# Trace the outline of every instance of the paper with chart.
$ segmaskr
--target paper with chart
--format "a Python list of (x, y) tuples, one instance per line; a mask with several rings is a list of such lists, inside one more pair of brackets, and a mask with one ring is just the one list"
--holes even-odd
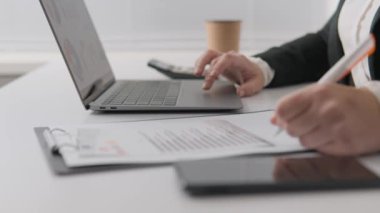
[(74, 167), (96, 165), (137, 164), (169, 163), (182, 160), (192, 160), (261, 153), (273, 153), (297, 151), (303, 150), (297, 139), (291, 138), (285, 133), (275, 138), (276, 127), (271, 125), (269, 121), (273, 112), (260, 112), (262, 113), (240, 114), (192, 118), (187, 118), (163, 120), (92, 125), (70, 126), (51, 126), (48, 133), (58, 146), (67, 166)]

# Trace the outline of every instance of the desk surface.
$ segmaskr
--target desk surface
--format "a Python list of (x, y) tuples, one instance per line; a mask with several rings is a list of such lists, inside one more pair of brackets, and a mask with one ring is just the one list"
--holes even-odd
[[(265, 194), (203, 198), (194, 198), (187, 195), (180, 188), (172, 166), (94, 173), (60, 177), (55, 175), (50, 171), (33, 131), (32, 127), (49, 124), (75, 124), (155, 119), (180, 116), (187, 117), (205, 115), (184, 113), (180, 114), (97, 114), (84, 110), (62, 60), (57, 60), (25, 76), (0, 90), (0, 148), (0, 212), (36, 212), (40, 213), (53, 212), (169, 212), (177, 213), (184, 212), (266, 212), (356, 212), (364, 210), (368, 212), (379, 212), (378, 201), (380, 197), (380, 190), (370, 190), (277, 194)], [(111, 55), (111, 63), (118, 78), (143, 79), (165, 79), (162, 75), (146, 67), (146, 62), (149, 58), (154, 57), (181, 64), (190, 65), (198, 53), (144, 52), (146, 53), (128, 53)], [(250, 111), (273, 108), (278, 99), (296, 88), (292, 88), (266, 90), (254, 97), (244, 99), (245, 111)]]

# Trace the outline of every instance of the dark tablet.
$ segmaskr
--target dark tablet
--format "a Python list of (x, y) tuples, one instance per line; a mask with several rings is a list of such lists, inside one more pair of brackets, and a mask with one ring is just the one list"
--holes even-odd
[(266, 157), (246, 157), (210, 160), (186, 162), (177, 163), (175, 167), (184, 189), (190, 193), (196, 195), (238, 193), (273, 192), (299, 190), (318, 190), (352, 188), (368, 188), (380, 186), (380, 180), (377, 175), (365, 167), (355, 158), (340, 158), (325, 156), (318, 156)]

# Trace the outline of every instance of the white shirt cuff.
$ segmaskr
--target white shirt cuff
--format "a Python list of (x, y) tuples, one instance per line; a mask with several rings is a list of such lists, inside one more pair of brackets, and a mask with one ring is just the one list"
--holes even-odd
[(371, 93), (372, 92), (379, 102), (380, 104), (380, 81), (369, 81), (364, 87), (368, 89)]
[(252, 57), (248, 57), (250, 61), (251, 61), (257, 65), (259, 67), (263, 74), (265, 82), (265, 87), (269, 85), (273, 79), (275, 74), (274, 68), (273, 70), (268, 63), (260, 58)]

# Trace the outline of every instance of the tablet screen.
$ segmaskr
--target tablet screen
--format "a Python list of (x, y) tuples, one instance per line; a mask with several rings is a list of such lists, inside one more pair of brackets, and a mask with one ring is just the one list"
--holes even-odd
[(356, 158), (340, 158), (327, 156), (297, 157), (247, 157), (223, 159), (188, 162), (177, 163), (176, 167), (177, 171), (184, 185), (187, 190), (195, 190), (207, 192), (208, 190), (231, 191), (239, 191), (272, 190), (314, 188), (314, 189), (330, 187), (331, 188), (368, 186), (375, 184), (380, 185), (379, 177), (360, 163)]

